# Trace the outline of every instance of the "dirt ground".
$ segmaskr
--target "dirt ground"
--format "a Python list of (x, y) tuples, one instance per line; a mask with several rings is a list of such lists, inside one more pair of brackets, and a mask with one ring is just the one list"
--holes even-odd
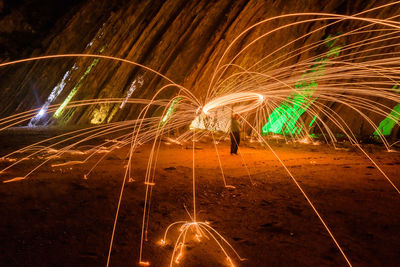
[[(206, 221), (228, 241), (246, 261), (240, 261), (226, 248), (236, 266), (346, 266), (346, 261), (300, 191), (279, 162), (268, 149), (257, 144), (244, 142), (240, 148), (241, 156), (230, 156), (228, 140), (217, 145), (226, 182), (234, 188), (224, 186), (216, 150), (212, 142), (204, 140), (196, 143), (195, 162), (197, 221)], [(86, 180), (84, 176), (104, 154), (99, 154), (82, 164), (50, 167), (54, 164), (83, 160), (85, 155), (68, 155), (51, 160), (23, 181), (0, 184), (0, 266), (105, 266), (118, 201), (125, 169), (127, 149), (123, 148), (106, 155)], [(270, 144), (314, 204), (348, 257), (353, 266), (400, 266), (400, 196), (374, 165), (360, 152), (348, 145), (338, 151), (327, 145), (310, 145), (290, 144), (274, 141)], [(191, 220), (184, 206), (191, 212), (193, 208), (192, 195), (192, 153), (191, 144), (175, 145), (162, 143), (158, 157), (151, 203), (148, 239), (143, 248), (143, 259), (150, 261), (152, 266), (168, 266), (175, 241), (179, 233), (178, 227), (172, 228), (165, 247), (158, 243), (167, 227), (173, 222)], [(135, 151), (133, 165), (133, 181), (125, 185), (110, 262), (110, 266), (136, 266), (138, 262), (145, 188), (144, 180), (150, 148), (147, 144)], [(213, 240), (202, 237), (200, 242), (193, 240), (190, 232), (180, 266), (229, 266), (225, 256)], [(366, 150), (393, 182), (400, 188), (400, 152), (387, 153), (381, 146), (367, 145)], [(1, 174), (1, 181), (24, 175), (44, 160), (35, 156)], [(1, 135), (1, 155), (33, 140), (32, 135)], [(2, 169), (11, 163), (4, 160), (0, 162)]]

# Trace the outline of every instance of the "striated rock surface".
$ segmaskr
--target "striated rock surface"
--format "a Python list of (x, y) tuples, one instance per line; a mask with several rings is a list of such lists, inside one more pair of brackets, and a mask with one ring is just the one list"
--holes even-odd
[[(275, 16), (293, 13), (310, 12), (353, 14), (386, 3), (386, 1), (319, 1), (315, 0), (303, 1), (218, 0), (214, 1), (199, 0), (133, 1), (67, 1), (48, 7), (48, 3), (35, 6), (39, 0), (11, 5), (5, 1), (1, 1), (0, 37), (2, 62), (34, 56), (77, 53), (113, 56), (143, 64), (165, 75), (175, 82), (189, 89), (203, 102), (213, 73), (223, 53), (241, 32), (253, 24)], [(76, 58), (51, 59), (18, 64), (0, 68), (1, 117), (52, 104), (61, 104), (68, 98), (75, 100), (102, 98), (151, 98), (167, 81), (148, 71), (130, 64), (106, 59)], [(96, 124), (136, 117), (142, 105), (126, 105), (121, 108), (121, 103), (74, 108), (64, 110), (55, 117), (49, 114), (37, 119), (34, 124)], [(244, 68), (250, 67), (266, 55), (292, 41), (297, 37), (329, 23), (326, 19), (316, 22), (305, 23), (276, 31), (247, 49), (233, 62)], [(290, 52), (322, 39), (328, 35), (347, 31), (362, 26), (362, 22), (348, 21), (325, 29), (288, 45), (273, 55), (277, 69), (323, 53), (317, 49), (306, 51), (280, 65), (278, 60)], [(272, 20), (249, 32), (241, 38), (224, 58), (223, 63), (228, 63), (238, 52), (264, 33), (300, 19), (294, 17)], [(336, 104), (332, 108), (342, 116), (357, 134), (370, 134), (374, 131), (368, 124), (362, 123), (358, 116), (342, 105)], [(368, 13), (368, 17), (387, 18), (398, 14), (398, 8), (387, 8)], [(178, 88), (170, 88), (159, 97), (169, 98), (177, 92)], [(367, 113), (376, 124), (384, 117)], [(358, 41), (355, 36), (340, 40), (347, 43)], [(399, 51), (399, 47), (390, 47), (386, 51)], [(309, 123), (312, 118), (305, 117), (304, 122)], [(235, 71), (229, 68), (226, 75)], [(33, 22), (36, 17), (42, 18), (37, 22)], [(382, 103), (390, 106), (395, 103)]]

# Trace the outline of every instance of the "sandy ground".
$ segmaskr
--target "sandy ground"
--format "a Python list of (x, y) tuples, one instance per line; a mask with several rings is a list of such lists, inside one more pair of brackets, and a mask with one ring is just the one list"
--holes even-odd
[[(208, 221), (212, 227), (225, 237), (245, 260), (241, 262), (232, 254), (232, 259), (237, 266), (346, 266), (346, 262), (306, 200), (284, 169), (269, 150), (258, 145), (245, 143), (241, 147), (241, 156), (230, 156), (228, 142), (221, 142), (218, 147), (226, 182), (236, 188), (225, 188), (213, 143), (205, 140), (196, 144), (195, 156), (198, 221)], [(121, 149), (107, 155), (85, 181), (84, 176), (104, 153), (83, 164), (51, 168), (52, 164), (84, 159), (84, 155), (68, 155), (53, 160), (22, 181), (0, 184), (0, 266), (105, 266), (119, 196), (125, 169), (127, 149)], [(354, 266), (400, 266), (400, 196), (368, 159), (355, 149), (335, 150), (325, 145), (287, 145), (273, 141), (273, 148), (315, 205)], [(179, 233), (177, 228), (173, 228), (164, 247), (158, 244), (166, 228), (175, 221), (190, 220), (184, 205), (192, 212), (192, 150), (189, 143), (182, 146), (162, 144), (155, 173), (156, 184), (153, 188), (148, 236), (148, 241), (144, 243), (143, 258), (151, 262), (151, 266), (168, 266), (174, 243)], [(144, 178), (150, 146), (144, 145), (135, 152), (133, 165), (135, 181), (125, 186), (110, 262), (110, 266), (136, 266), (138, 261), (145, 189)], [(186, 245), (180, 266), (228, 266), (228, 262), (216, 243), (203, 237), (200, 242), (193, 240), (189, 234), (190, 239)], [(387, 153), (379, 146), (368, 145), (366, 149), (397, 186), (400, 186), (400, 153)], [(2, 155), (34, 139), (31, 135), (9, 135), (3, 134), (1, 138)], [(33, 157), (20, 165), (1, 174), (0, 181), (24, 175), (33, 167), (42, 162), (41, 158)], [(9, 163), (1, 160), (0, 167), (6, 167)]]

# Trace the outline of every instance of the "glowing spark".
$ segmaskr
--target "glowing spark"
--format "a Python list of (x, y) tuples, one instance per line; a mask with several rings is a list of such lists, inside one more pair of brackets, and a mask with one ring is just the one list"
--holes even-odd
[(57, 167), (70, 165), (74, 165), (81, 164), (85, 163), (85, 161), (70, 161), (68, 162), (56, 164), (52, 164), (51, 167)]
[(183, 144), (179, 141), (173, 138), (167, 137), (166, 139), (169, 143), (178, 144), (176, 145), (181, 145)]
[(20, 181), (25, 179), (25, 177), (17, 177), (15, 178), (3, 181), (3, 183), (7, 183), (12, 182)]
[(180, 250), (179, 253), (175, 259), (175, 263), (179, 264), (181, 259), (182, 259), (183, 255), (183, 250), (182, 252), (183, 248), (183, 243), (180, 243), (179, 248), (176, 249)]
[(15, 158), (6, 158), (2, 157), (1, 159), (0, 157), (0, 161), (13, 162), (17, 161), (16, 160)]
[(229, 257), (226, 258), (229, 263), (231, 266), (231, 267), (235, 267), (235, 265), (233, 263), (231, 258)]
[(179, 264), (184, 254), (185, 241), (190, 229), (194, 234), (194, 239), (199, 242), (201, 242), (200, 236), (204, 236), (208, 239), (214, 240), (222, 251), (232, 266), (234, 266), (232, 259), (229, 257), (224, 245), (226, 245), (238, 258), (241, 262), (246, 259), (240, 257), (239, 255), (233, 248), (216, 230), (211, 227), (207, 221), (203, 222), (191, 221), (193, 222), (175, 222), (168, 226), (166, 230), (163, 238), (161, 243), (166, 243), (166, 237), (171, 227), (178, 224), (182, 224), (179, 228), (180, 233), (176, 241), (174, 249), (171, 258), (170, 267), (173, 262)]

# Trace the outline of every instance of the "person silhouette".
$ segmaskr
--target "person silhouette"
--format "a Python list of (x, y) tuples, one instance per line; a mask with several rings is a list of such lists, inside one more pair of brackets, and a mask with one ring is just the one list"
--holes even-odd
[(238, 145), (239, 147), (240, 141), (240, 134), (241, 128), (240, 124), (238, 120), (239, 119), (239, 115), (238, 114), (234, 114), (231, 119), (230, 137), (231, 141), (231, 152), (230, 150), (231, 155), (233, 154), (237, 155)]

